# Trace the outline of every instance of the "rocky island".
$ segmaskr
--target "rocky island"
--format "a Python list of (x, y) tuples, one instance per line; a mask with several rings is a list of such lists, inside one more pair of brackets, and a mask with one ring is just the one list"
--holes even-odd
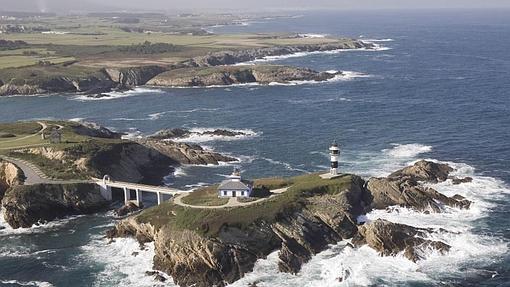
[[(398, 171), (385, 178), (372, 178), (367, 181), (358, 176), (346, 174), (333, 179), (321, 179), (317, 173), (290, 178), (255, 180), (255, 189), (280, 189), (284, 187), (286, 191), (250, 205), (236, 207), (214, 208), (189, 207), (179, 204), (180, 200), (169, 201), (159, 206), (150, 208), (137, 215), (121, 221), (107, 234), (111, 238), (133, 235), (140, 243), (155, 241), (154, 268), (170, 275), (178, 286), (224, 286), (241, 278), (252, 270), (256, 261), (279, 249), (279, 268), (281, 272), (297, 273), (315, 254), (342, 240), (352, 240), (353, 248), (366, 244), (385, 256), (403, 253), (409, 260), (416, 261), (422, 259), (423, 250), (434, 249), (441, 253), (448, 252), (450, 246), (443, 242), (427, 239), (427, 235), (435, 231), (379, 220), (364, 223), (359, 221), (360, 216), (372, 210), (398, 205), (424, 212), (441, 212), (444, 205), (469, 209), (470, 202), (460, 196), (447, 197), (422, 184), (447, 180), (452, 169), (448, 165), (425, 161), (420, 161), (411, 166)], [(208, 198), (208, 189), (196, 190), (190, 196)]]

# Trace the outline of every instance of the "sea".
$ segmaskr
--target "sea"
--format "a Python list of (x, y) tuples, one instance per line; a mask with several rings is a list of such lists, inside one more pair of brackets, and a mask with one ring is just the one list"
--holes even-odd
[[(368, 220), (382, 218), (414, 226), (446, 230), (429, 235), (431, 239), (443, 241), (453, 247), (444, 256), (431, 250), (424, 252), (425, 259), (413, 263), (401, 255), (382, 257), (369, 247), (349, 248), (347, 242), (341, 242), (318, 254), (295, 275), (279, 273), (277, 251), (257, 262), (253, 271), (231, 286), (317, 286), (510, 286), (510, 24), (510, 10), (423, 10), (419, 11), (324, 11), (294, 13), (292, 17), (267, 18), (237, 25), (206, 27), (215, 33), (292, 32), (305, 37), (347, 36), (378, 44), (376, 51), (358, 50), (303, 54), (265, 59), (264, 62), (308, 67), (321, 71), (345, 71), (344, 75), (326, 83), (297, 82), (286, 85), (213, 87), (205, 88), (140, 88), (98, 99), (68, 94), (0, 97), (0, 121), (47, 119), (81, 120), (95, 122), (133, 137), (148, 135), (165, 128), (187, 128), (198, 131), (220, 128), (245, 131), (247, 136), (229, 137), (192, 136), (184, 140), (239, 158), (239, 163), (214, 166), (182, 166), (161, 180), (166, 185), (187, 189), (219, 182), (236, 166), (242, 169), (244, 177), (292, 176), (327, 169), (329, 164), (327, 150), (334, 139), (341, 147), (340, 168), (342, 172), (356, 173), (366, 177), (384, 175), (423, 158), (448, 163), (456, 168), (455, 175), (473, 177), (473, 182), (455, 185), (448, 181), (430, 186), (447, 195), (462, 194), (474, 203), (469, 210), (446, 208), (443, 213), (425, 214), (402, 208), (372, 212), (366, 215)], [(13, 230), (0, 218), (0, 244), (0, 286), (173, 286), (170, 279), (165, 283), (158, 283), (144, 272), (152, 270), (153, 244), (147, 244), (143, 249), (132, 239), (119, 239), (109, 244), (104, 237), (105, 231), (116, 223), (112, 212), (70, 217), (30, 228)], [(147, 205), (154, 204), (154, 199), (147, 197)]]

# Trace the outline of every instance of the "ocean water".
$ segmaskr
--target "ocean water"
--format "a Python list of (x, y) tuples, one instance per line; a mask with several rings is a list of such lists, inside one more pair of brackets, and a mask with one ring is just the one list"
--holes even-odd
[[(257, 262), (255, 270), (232, 286), (243, 286), (257, 281), (259, 286), (510, 286), (510, 147), (510, 11), (465, 11), (378, 12), (316, 12), (285, 19), (264, 20), (235, 26), (211, 27), (212, 31), (230, 33), (279, 31), (300, 33), (315, 37), (325, 34), (350, 36), (381, 44), (379, 51), (347, 51), (335, 53), (318, 53), (268, 59), (269, 62), (309, 67), (323, 71), (348, 71), (347, 76), (325, 83), (295, 83), (288, 85), (222, 87), (183, 89), (156, 89), (140, 88), (124, 93), (111, 93), (109, 98), (89, 99), (74, 95), (62, 95), (0, 98), (0, 121), (57, 118), (93, 121), (133, 136), (153, 133), (164, 128), (184, 127), (200, 131), (215, 128), (227, 128), (249, 132), (247, 137), (227, 138), (192, 137), (188, 139), (211, 149), (238, 157), (245, 177), (288, 176), (324, 169), (328, 166), (327, 147), (334, 138), (341, 144), (341, 170), (368, 176), (382, 176), (421, 158), (447, 162), (456, 167), (458, 176), (473, 176), (474, 182), (455, 186), (449, 181), (432, 186), (446, 195), (460, 194), (475, 202), (470, 210), (447, 209), (441, 214), (424, 214), (398, 208), (393, 212), (375, 211), (367, 215), (368, 220), (383, 218), (415, 226), (447, 229), (429, 236), (452, 245), (452, 250), (445, 256), (428, 251), (426, 259), (413, 264), (402, 256), (380, 257), (370, 248), (351, 249), (342, 242), (317, 255), (296, 275), (276, 273), (277, 253)], [(110, 213), (64, 219), (47, 225), (20, 230), (0, 229), (0, 286), (153, 286), (158, 284), (144, 274), (150, 267), (154, 252), (150, 244), (142, 251), (133, 239), (125, 239), (109, 244), (103, 237), (105, 231), (115, 223)], [(183, 166), (163, 179), (166, 185), (187, 188), (218, 182), (233, 169), (231, 165), (214, 166)], [(7, 226), (1, 219), (0, 226)]]

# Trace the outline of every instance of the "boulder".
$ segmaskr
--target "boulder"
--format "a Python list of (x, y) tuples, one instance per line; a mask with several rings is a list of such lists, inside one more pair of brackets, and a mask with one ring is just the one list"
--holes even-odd
[(115, 214), (120, 217), (122, 217), (134, 212), (139, 211), (139, 210), (144, 207), (139, 207), (139, 206), (132, 202), (129, 202), (123, 206), (115, 211)]
[(406, 258), (414, 262), (423, 259), (427, 250), (433, 249), (443, 254), (450, 250), (450, 246), (444, 242), (424, 239), (431, 230), (423, 229), (401, 224), (394, 223), (379, 219), (366, 224), (360, 227), (358, 234), (354, 237), (352, 242), (356, 246), (360, 246), (366, 244), (377, 251), (382, 255), (389, 256), (394, 256), (402, 252)]
[(411, 179), (417, 181), (423, 181), (435, 183), (445, 181), (448, 177), (449, 173), (453, 171), (453, 168), (446, 164), (442, 164), (424, 160), (422, 160), (417, 162), (413, 165), (402, 169), (395, 172), (389, 175), (388, 178)]
[(375, 209), (384, 209), (390, 206), (397, 205), (415, 209), (419, 211), (436, 212), (441, 212), (444, 205), (459, 208), (469, 208), (470, 202), (464, 199), (459, 200), (453, 197), (448, 197), (438, 192), (432, 188), (423, 186), (420, 182), (425, 182), (434, 183), (444, 181), (448, 178), (449, 173), (453, 171), (451, 167), (445, 164), (441, 164), (423, 160), (417, 162), (413, 165), (397, 171), (384, 178), (371, 178), (367, 184), (367, 188), (370, 193), (371, 199), (371, 207)]
[(460, 178), (456, 177), (450, 177), (452, 181), (453, 184), (456, 185), (463, 183), (468, 183), (473, 181), (473, 178), (471, 177)]

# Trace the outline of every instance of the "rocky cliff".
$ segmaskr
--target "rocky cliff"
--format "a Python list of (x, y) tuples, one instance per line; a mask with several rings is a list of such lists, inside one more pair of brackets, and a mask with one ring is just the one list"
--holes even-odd
[(141, 66), (143, 67), (122, 68), (118, 69), (110, 68), (105, 69), (105, 71), (113, 82), (115, 82), (118, 87), (123, 88), (127, 88), (144, 85), (151, 79), (162, 72), (166, 71), (165, 67), (157, 66)]
[(25, 177), (22, 170), (15, 165), (9, 162), (4, 161), (0, 159), (0, 200), (4, 197), (5, 191), (12, 187), (23, 184)]
[(149, 81), (147, 85), (180, 87), (203, 86), (232, 85), (236, 84), (257, 83), (263, 84), (276, 83), (288, 83), (294, 81), (325, 81), (333, 78), (338, 74), (334, 73), (319, 72), (305, 68), (271, 65), (252, 65), (248, 66), (221, 66), (205, 68), (188, 68), (172, 70), (158, 75)]
[(13, 228), (30, 227), (37, 223), (42, 223), (66, 216), (76, 214), (87, 214), (96, 212), (108, 205), (107, 201), (101, 196), (97, 186), (94, 184), (66, 184), (52, 185), (43, 184), (39, 185), (21, 185), (10, 188), (6, 193), (2, 201), (2, 206), (5, 210), (4, 217), (7, 223)]
[[(370, 185), (358, 176), (348, 175), (331, 180), (322, 180), (315, 174), (290, 179), (291, 187), (283, 194), (253, 206), (213, 210), (185, 208), (169, 202), (122, 221), (109, 233), (109, 237), (134, 236), (141, 242), (155, 241), (154, 268), (166, 272), (181, 286), (223, 286), (237, 280), (252, 270), (257, 259), (264, 258), (273, 251), (279, 250), (279, 269), (283, 272), (295, 273), (317, 253), (342, 240), (351, 238), (356, 246), (366, 244), (386, 256), (402, 253), (413, 262), (422, 259), (425, 250), (435, 249), (442, 253), (448, 252), (450, 246), (442, 242), (427, 239), (427, 235), (435, 231), (379, 220), (358, 225), (357, 218), (374, 208), (379, 208), (380, 194), (386, 192), (381, 188), (370, 190)], [(422, 161), (391, 175), (391, 180), (412, 180), (415, 187), (422, 186), (417, 179), (429, 182), (446, 179), (451, 168), (445, 165)], [(418, 196), (417, 200), (408, 200), (406, 206), (418, 209), (422, 208), (421, 200), (432, 203), (438, 196), (431, 192), (420, 194), (410, 193), (406, 190), (396, 189), (407, 198)], [(466, 201), (457, 197), (448, 199), (457, 202)], [(470, 204), (465, 204), (458, 207), (467, 208)]]
[[(206, 84), (194, 84), (192, 78), (181, 78), (178, 85), (169, 80), (169, 74), (153, 79), (165, 71), (187, 68), (206, 67), (229, 65), (260, 59), (270, 56), (279, 56), (302, 52), (312, 52), (362, 48), (369, 49), (376, 48), (373, 44), (355, 40), (345, 39), (335, 43), (282, 46), (241, 50), (215, 52), (189, 59), (167, 67), (157, 66), (145, 66), (125, 68), (119, 68), (93, 69), (80, 66), (76, 64), (68, 66), (35, 66), (17, 69), (5, 70), (0, 79), (0, 96), (13, 95), (26, 95), (63, 92), (70, 93), (98, 94), (116, 90), (122, 90), (146, 84), (170, 86), (190, 86)], [(295, 80), (324, 80), (333, 76), (324, 73), (320, 73), (305, 69), (281, 69), (268, 73), (245, 70), (230, 74), (218, 72), (200, 80), (206, 83), (221, 84), (222, 82), (243, 83), (258, 81), (267, 83), (272, 82), (283, 82)]]
[(356, 40), (350, 40), (349, 39), (336, 43), (318, 44), (300, 45), (280, 46), (264, 48), (260, 48), (232, 51), (223, 51), (210, 53), (206, 55), (193, 58), (183, 62), (176, 66), (176, 68), (191, 67), (206, 67), (224, 65), (231, 65), (239, 63), (253, 61), (258, 59), (262, 59), (266, 57), (279, 56), (307, 52), (315, 52), (365, 48), (366, 49), (371, 49), (376, 48), (374, 44), (364, 42)]

